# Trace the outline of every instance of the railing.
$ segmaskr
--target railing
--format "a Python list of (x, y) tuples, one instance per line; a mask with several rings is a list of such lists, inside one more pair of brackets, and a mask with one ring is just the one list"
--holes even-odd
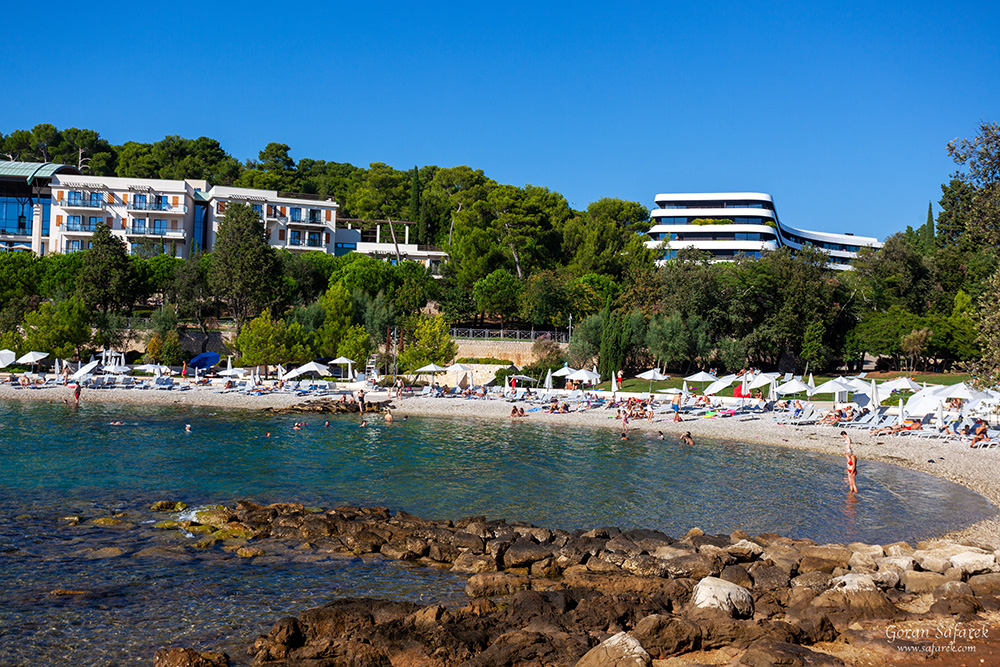
[(514, 329), (488, 329), (452, 328), (449, 333), (452, 339), (492, 340), (533, 341), (545, 337), (559, 343), (568, 343), (568, 333), (564, 331), (545, 331), (531, 330), (527, 331)]
[(100, 201), (84, 199), (58, 199), (54, 204), (54, 205), (65, 208), (71, 208), (75, 207), (82, 208), (103, 209), (107, 204), (102, 200)]
[(172, 205), (165, 202), (152, 202), (132, 201), (127, 204), (127, 209), (132, 210), (157, 211), (172, 213), (186, 213), (187, 207), (185, 204)]
[(65, 231), (70, 232), (96, 232), (96, 226), (89, 223), (67, 223), (65, 226)]
[(320, 247), (324, 246), (320, 240), (312, 240), (304, 238), (289, 238), (285, 245), (290, 246), (297, 246)]
[(184, 236), (184, 229), (169, 229), (162, 227), (152, 227), (132, 225), (126, 228), (126, 233), (130, 235), (142, 235), (165, 236), (173, 235), (178, 236)]

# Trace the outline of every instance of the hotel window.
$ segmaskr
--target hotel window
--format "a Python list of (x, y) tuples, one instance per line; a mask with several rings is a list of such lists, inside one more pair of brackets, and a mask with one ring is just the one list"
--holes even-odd
[(101, 217), (91, 216), (89, 218), (89, 222), (88, 229), (91, 231), (96, 231), (97, 224), (101, 222)]
[(308, 209), (308, 221), (311, 223), (321, 223), (321, 211), (317, 209)]
[(103, 202), (103, 197), (101, 193), (97, 192), (90, 194), (90, 202), (91, 206), (95, 207), (99, 207)]
[(70, 191), (67, 198), (69, 204), (78, 204), (82, 202), (82, 192), (78, 191)]
[(146, 225), (146, 218), (138, 218), (134, 219), (133, 218), (132, 229), (134, 233), (145, 233)]
[(156, 195), (155, 198), (156, 202), (156, 206), (155, 210), (169, 210), (170, 208), (167, 197), (164, 195)]
[(301, 208), (295, 207), (290, 209), (290, 221), (302, 221), (301, 214)]
[(67, 231), (82, 231), (82, 217), (78, 215), (68, 215), (67, 218)]
[(162, 235), (166, 233), (166, 220), (153, 220), (153, 228), (152, 230), (154, 234), (158, 234)]
[(253, 204), (252, 207), (253, 210), (259, 218), (263, 217), (262, 210), (262, 205), (260, 204)]
[(297, 230), (290, 230), (289, 243), (291, 245), (302, 245), (301, 235), (301, 231)]
[(147, 208), (146, 201), (146, 195), (142, 194), (143, 195), (135, 195), (134, 198), (133, 208), (139, 210), (144, 210)]
[(321, 232), (309, 232), (308, 237), (308, 245), (311, 247), (319, 247), (321, 244)]

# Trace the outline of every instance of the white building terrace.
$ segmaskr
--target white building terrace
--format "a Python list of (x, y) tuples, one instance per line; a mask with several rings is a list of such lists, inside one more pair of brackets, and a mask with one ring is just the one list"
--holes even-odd
[(648, 247), (662, 249), (660, 263), (674, 258), (680, 249), (690, 246), (711, 253), (713, 261), (731, 261), (739, 254), (760, 258), (762, 252), (786, 246), (796, 250), (808, 245), (821, 249), (830, 256), (829, 267), (839, 270), (848, 270), (862, 247), (880, 248), (882, 244), (875, 238), (836, 233), (819, 232), (789, 227), (780, 222), (771, 196), (765, 193), (745, 192), (722, 193), (687, 193), (657, 194), (655, 200), (657, 208), (651, 211), (653, 225), (649, 232)]
[(202, 179), (173, 180), (88, 176), (67, 165), (0, 162), (0, 251), (30, 250), (39, 255), (87, 250), (98, 224), (103, 222), (135, 252), (151, 245), (175, 257), (186, 258), (201, 250), (210, 251), (227, 207), (236, 201), (251, 206), (264, 222), (270, 245), (293, 252), (317, 251), (340, 256), (353, 251), (392, 260), (409, 260), (421, 263), (436, 273), (446, 254), (438, 248), (410, 243), (409, 222), (392, 221), (393, 238), (388, 221), (337, 221), (338, 204), (331, 198), (316, 195), (211, 185)]

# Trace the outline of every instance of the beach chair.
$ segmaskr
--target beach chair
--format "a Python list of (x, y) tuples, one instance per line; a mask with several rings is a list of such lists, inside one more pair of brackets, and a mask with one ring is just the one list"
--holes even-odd
[(807, 405), (799, 417), (793, 417), (784, 422), (789, 425), (805, 425), (813, 423), (816, 421), (815, 412), (815, 407), (811, 405)]
[(425, 397), (430, 395), (432, 389), (430, 385), (425, 385), (422, 389), (416, 396), (419, 397)]
[(511, 402), (515, 402), (523, 400), (527, 390), (524, 388), (518, 388), (508, 400)]

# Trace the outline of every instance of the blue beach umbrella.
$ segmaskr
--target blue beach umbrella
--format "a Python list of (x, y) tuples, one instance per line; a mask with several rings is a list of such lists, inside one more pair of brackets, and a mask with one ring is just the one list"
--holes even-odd
[(220, 355), (216, 352), (208, 352), (197, 355), (188, 362), (189, 368), (201, 369), (206, 369), (217, 364), (220, 360)]

